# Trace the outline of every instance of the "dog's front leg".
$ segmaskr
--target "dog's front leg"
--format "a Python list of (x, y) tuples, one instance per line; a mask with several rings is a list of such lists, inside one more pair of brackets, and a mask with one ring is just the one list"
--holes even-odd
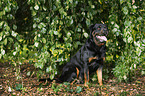
[(102, 80), (102, 74), (103, 64), (105, 60), (105, 57), (102, 57), (99, 68), (98, 68), (96, 72), (97, 72), (98, 81), (100, 86), (103, 85)]
[(103, 86), (102, 79), (102, 72), (103, 66), (102, 65), (98, 67), (100, 68), (97, 69), (97, 73), (98, 81), (101, 87), (102, 84)]
[(84, 86), (87, 86), (88, 87), (87, 83), (89, 83), (89, 70), (87, 64), (85, 64), (84, 71), (84, 80), (85, 78)]

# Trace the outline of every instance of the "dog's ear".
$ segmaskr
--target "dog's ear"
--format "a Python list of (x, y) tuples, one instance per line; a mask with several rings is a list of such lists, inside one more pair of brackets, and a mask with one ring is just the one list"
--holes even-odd
[(94, 25), (91, 25), (89, 28), (91, 33), (93, 30)]

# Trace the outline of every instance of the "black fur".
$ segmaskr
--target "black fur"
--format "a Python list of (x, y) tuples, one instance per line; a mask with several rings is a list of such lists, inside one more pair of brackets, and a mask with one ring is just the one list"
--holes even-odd
[[(97, 70), (98, 68), (103, 66), (103, 59), (105, 56), (105, 55), (106, 50), (105, 45), (106, 42), (105, 41), (101, 42), (100, 42), (96, 36), (107, 36), (108, 32), (107, 26), (104, 24), (94, 24), (96, 25), (91, 25), (90, 28), (90, 35), (88, 39), (87, 38), (86, 42), (80, 49), (70, 60), (63, 68), (61, 76), (58, 79), (58, 81), (63, 82), (70, 82), (77, 77), (76, 68), (80, 69), (79, 70), (79, 77), (81, 77), (83, 81), (84, 77), (84, 72), (87, 76), (87, 78), (89, 78), (88, 75)], [(89, 62), (89, 58), (92, 58), (90, 57), (95, 57), (98, 59), (93, 60)], [(88, 73), (89, 71), (89, 74)]]

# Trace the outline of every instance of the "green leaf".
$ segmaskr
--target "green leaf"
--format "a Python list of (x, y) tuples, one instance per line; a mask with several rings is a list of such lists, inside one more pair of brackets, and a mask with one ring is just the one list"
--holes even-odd
[(17, 28), (17, 26), (15, 25), (13, 25), (13, 29), (16, 30)]
[(10, 6), (6, 6), (5, 9), (6, 12), (9, 12), (11, 10)]
[(17, 35), (17, 33), (13, 31), (12, 32), (12, 36), (16, 37)]
[(22, 84), (20, 84), (16, 83), (16, 88), (17, 92), (18, 90), (22, 90)]
[(59, 34), (58, 31), (54, 31), (54, 34), (57, 35)]
[(126, 20), (124, 23), (124, 24), (127, 28), (128, 25), (128, 27), (132, 25), (131, 24), (130, 21)]
[(78, 86), (77, 85), (76, 92), (78, 93), (82, 92), (82, 87)]
[(8, 44), (7, 43), (7, 37), (4, 41), (4, 45)]
[(125, 6), (123, 9), (123, 12), (126, 16), (128, 13), (128, 8)]
[(33, 25), (33, 28), (36, 28), (37, 26), (37, 24), (35, 22)]
[(9, 32), (10, 30), (10, 28), (6, 22), (4, 25), (4, 28), (7, 29), (5, 30)]
[(1, 54), (4, 55), (5, 54), (5, 50), (1, 49)]
[(41, 60), (38, 60), (37, 64), (36, 62), (35, 65), (38, 69), (39, 68), (43, 69), (44, 65)]
[(29, 72), (31, 71), (27, 72), (27, 76), (30, 76), (31, 72)]
[(137, 20), (141, 21), (142, 19), (142, 17), (138, 17)]
[(2, 40), (2, 36), (0, 36), (0, 42)]
[(39, 6), (37, 5), (35, 5), (34, 9), (37, 10), (39, 9)]
[(78, 28), (77, 31), (80, 32), (81, 32), (81, 28)]
[(70, 37), (71, 35), (71, 33), (69, 31), (67, 34), (67, 37)]
[(34, 46), (35, 44), (35, 47), (38, 47), (39, 43), (40, 42), (35, 42)]
[(51, 74), (50, 77), (51, 80), (54, 79), (54, 74)]
[(4, 21), (1, 21), (0, 24), (0, 28), (2, 28), (2, 26), (4, 23)]
[(86, 19), (86, 22), (87, 26), (90, 26), (90, 19)]
[(117, 30), (117, 28), (114, 28), (112, 31), (115, 33)]
[(130, 36), (128, 39), (128, 43), (129, 43), (133, 42), (133, 38)]
[(120, 0), (120, 4), (121, 4), (126, 0)]
[(87, 39), (88, 37), (88, 33), (84, 33), (84, 35)]
[(42, 42), (45, 44), (46, 43), (46, 39), (44, 38), (42, 38)]
[(36, 14), (36, 12), (34, 11), (32, 11), (32, 16), (35, 16)]
[(17, 52), (15, 52), (17, 51), (13, 52), (14, 57), (15, 56)]
[(99, 3), (102, 4), (102, 0), (99, 0)]
[(46, 70), (47, 74), (49, 71), (49, 67), (47, 67)]
[(44, 33), (46, 33), (47, 29), (46, 31), (46, 28), (42, 28), (41, 32)]
[(12, 19), (13, 17), (13, 15), (12, 14), (8, 14), (7, 17), (8, 19)]

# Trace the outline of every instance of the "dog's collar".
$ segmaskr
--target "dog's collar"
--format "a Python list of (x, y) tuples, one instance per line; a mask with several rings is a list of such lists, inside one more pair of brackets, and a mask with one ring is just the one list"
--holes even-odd
[(106, 43), (101, 43), (99, 44), (95, 44), (100, 47), (104, 45)]

